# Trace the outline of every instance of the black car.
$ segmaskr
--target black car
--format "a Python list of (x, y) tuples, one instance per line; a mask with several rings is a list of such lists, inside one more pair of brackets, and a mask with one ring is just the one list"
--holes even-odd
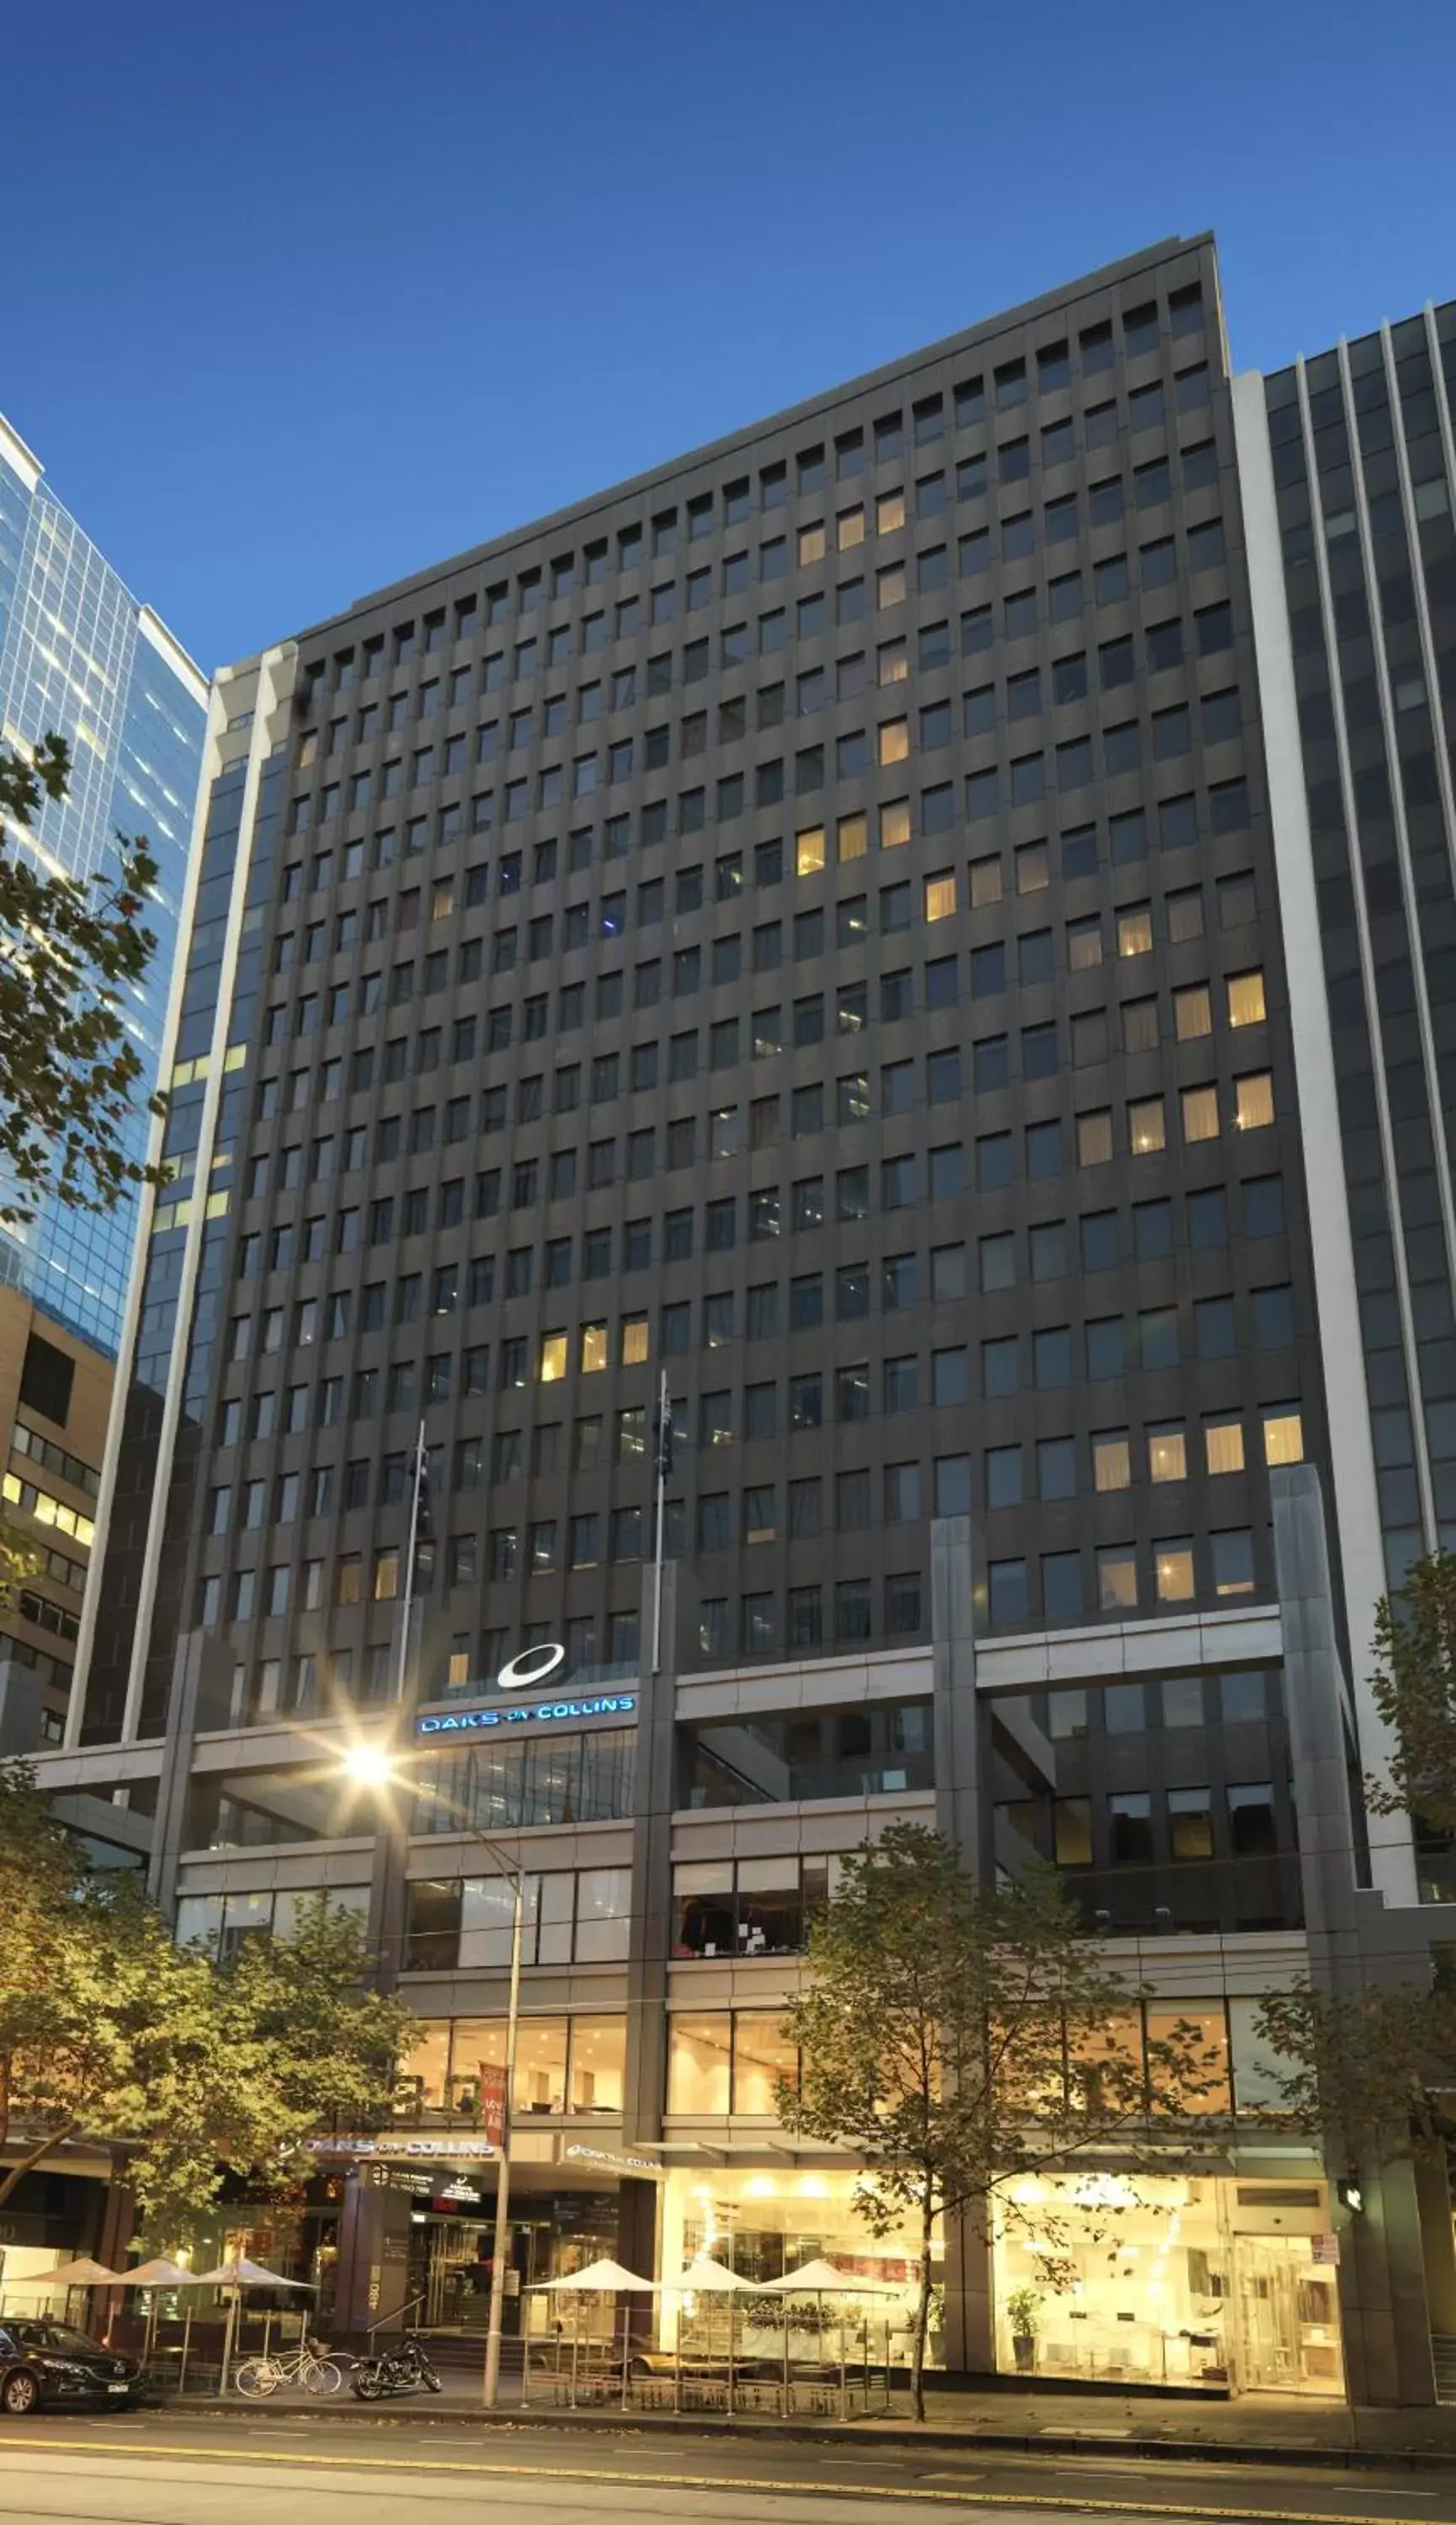
[(91, 2402), (126, 2407), (136, 2396), (140, 2374), (138, 2361), (116, 2354), (74, 2326), (48, 2317), (0, 2321), (0, 2412), (21, 2417), (44, 2406)]

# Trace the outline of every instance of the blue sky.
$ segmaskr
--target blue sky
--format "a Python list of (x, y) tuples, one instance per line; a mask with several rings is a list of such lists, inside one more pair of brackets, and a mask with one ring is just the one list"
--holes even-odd
[(1447, 0), (1203, 0), (986, 6), (986, 0), (547, 0), (543, 3), (267, 0), (243, 15), (164, 0), (62, 2), (7, 36), (8, 73), (31, 97), (6, 153), (11, 184), (0, 407), (41, 457), (56, 491), (207, 668), (315, 621), (380, 584), (1173, 232), (1218, 231), (1235, 366), (1272, 366), (1456, 292), (1456, 11)]

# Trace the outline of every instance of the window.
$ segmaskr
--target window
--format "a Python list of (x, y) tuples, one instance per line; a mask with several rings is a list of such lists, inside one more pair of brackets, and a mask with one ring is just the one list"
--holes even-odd
[(1078, 1163), (1083, 1167), (1111, 1163), (1113, 1155), (1113, 1127), (1111, 1111), (1106, 1109), (1080, 1114), (1077, 1118), (1077, 1144)]
[(1134, 1156), (1161, 1151), (1166, 1145), (1166, 1130), (1163, 1098), (1159, 1097), (1130, 1102), (1128, 1113), (1130, 1149)]
[(1131, 1545), (1114, 1545), (1099, 1548), (1096, 1554), (1099, 1609), (1114, 1612), (1135, 1609), (1137, 1604), (1137, 1584), (1135, 1552)]
[(1272, 1073), (1244, 1073), (1234, 1081), (1235, 1126), (1240, 1131), (1270, 1126), (1275, 1117)]
[(1092, 1453), (1094, 1489), (1100, 1493), (1127, 1490), (1130, 1485), (1130, 1453), (1129, 1432), (1123, 1430), (1093, 1434)]

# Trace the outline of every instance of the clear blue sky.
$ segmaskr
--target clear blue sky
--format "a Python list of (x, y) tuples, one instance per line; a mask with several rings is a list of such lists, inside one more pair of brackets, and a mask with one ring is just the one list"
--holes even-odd
[(60, 2), (9, 25), (1, 408), (41, 456), (54, 488), (205, 667), (242, 656), (412, 570), (1173, 232), (1218, 231), (1235, 365), (1270, 367), (1456, 292), (1456, 9), (1451, 0), (737, 0), (728, 8), (696, 0), (288, 0), (238, 12), (166, 0)]

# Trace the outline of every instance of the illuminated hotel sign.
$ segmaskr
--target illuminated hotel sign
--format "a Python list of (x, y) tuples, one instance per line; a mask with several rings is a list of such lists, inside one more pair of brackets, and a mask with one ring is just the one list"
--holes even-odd
[(591, 1695), (540, 1703), (474, 1706), (470, 1708), (425, 1712), (416, 1718), (416, 1735), (420, 1738), (474, 1734), (516, 1723), (557, 1722), (635, 1714), (638, 1697), (632, 1693)]

